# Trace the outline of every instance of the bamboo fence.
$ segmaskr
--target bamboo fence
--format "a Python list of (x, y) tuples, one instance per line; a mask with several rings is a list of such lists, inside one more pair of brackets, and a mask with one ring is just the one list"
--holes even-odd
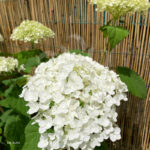
[[(91, 5), (87, 0), (7, 0), (3, 1), (0, 1), (0, 32), (4, 37), (5, 41), (0, 44), (0, 52), (8, 52), (13, 53), (24, 50), (31, 49), (30, 43), (14, 42), (9, 39), (13, 29), (26, 19), (38, 21), (51, 28), (56, 34), (54, 39), (43, 40), (36, 46), (45, 51), (48, 55), (53, 56), (69, 49), (81, 49), (82, 51), (90, 53), (93, 58), (97, 61), (100, 61), (100, 58), (105, 47), (106, 40), (103, 39), (103, 34), (99, 30), (100, 27), (107, 23), (110, 18), (109, 14), (105, 12), (96, 12), (95, 10), (96, 6)], [(128, 95), (129, 99), (128, 102), (123, 102), (118, 110), (119, 114), (118, 119), (118, 123), (121, 129), (122, 139), (114, 144), (110, 144), (110, 150), (150, 150), (150, 77), (150, 12), (146, 12), (146, 16), (140, 16), (140, 14), (128, 14), (125, 18), (125, 24), (120, 24), (130, 31), (130, 35), (112, 51), (112, 53), (107, 52), (104, 64), (115, 70), (116, 66), (125, 66), (129, 67), (138, 73), (145, 81), (147, 83), (148, 91), (147, 99), (144, 101), (140, 100), (129, 94)]]

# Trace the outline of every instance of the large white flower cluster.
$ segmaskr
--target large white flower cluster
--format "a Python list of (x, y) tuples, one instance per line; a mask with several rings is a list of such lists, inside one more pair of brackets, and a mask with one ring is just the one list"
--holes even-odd
[(119, 140), (121, 138), (120, 133), (120, 128), (116, 125), (117, 117), (116, 106), (119, 106), (121, 100), (127, 100), (126, 94), (127, 90), (127, 86), (123, 83), (115, 72), (111, 71), (107, 68), (94, 61), (90, 57), (67, 53), (64, 53), (56, 58), (50, 59), (48, 62), (40, 64), (35, 71), (35, 75), (30, 78), (28, 82), (24, 87), (21, 95), (19, 96), (24, 98), (28, 103), (29, 109), (28, 114), (36, 114), (33, 118), (35, 123), (39, 123), (39, 133), (41, 134), (39, 142), (37, 146), (43, 150), (54, 150), (61, 149), (65, 148), (69, 150), (72, 148), (75, 150), (79, 149), (84, 150), (93, 150), (96, 146), (100, 146), (101, 142), (109, 138), (113, 141)]
[(3, 72), (10, 72), (14, 70), (18, 67), (18, 60), (11, 57), (6, 57), (0, 56), (0, 73)]
[(28, 20), (26, 20), (22, 22), (18, 27), (14, 29), (12, 34), (10, 38), (13, 40), (18, 40), (26, 42), (38, 43), (40, 39), (49, 37), (52, 38), (54, 37), (54, 32), (49, 28), (48, 28), (42, 24), (36, 21), (30, 20), (32, 21)]
[(147, 10), (150, 6), (149, 0), (90, 0), (91, 2), (92, 3), (97, 5), (97, 10), (102, 11), (107, 11), (111, 13), (113, 17), (118, 18), (119, 16), (123, 16), (128, 13), (133, 12), (143, 12)]

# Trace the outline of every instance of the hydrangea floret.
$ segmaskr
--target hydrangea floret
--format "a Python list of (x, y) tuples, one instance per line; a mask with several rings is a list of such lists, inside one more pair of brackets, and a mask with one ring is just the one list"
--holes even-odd
[(119, 77), (114, 71), (110, 71), (108, 67), (104, 67), (104, 66), (96, 62), (91, 58), (87, 56), (83, 56), (69, 53), (64, 53), (56, 58), (51, 58), (47, 63), (42, 63), (36, 68), (35, 73), (29, 80), (24, 87), (20, 97), (24, 98), (27, 103), (29, 107), (28, 113), (32, 115), (37, 114), (33, 116), (34, 123), (38, 123), (39, 127), (40, 139), (37, 146), (43, 150), (54, 150), (65, 149), (69, 150), (72, 148), (75, 150), (79, 149), (84, 150), (93, 150), (96, 146), (100, 146), (103, 141), (110, 138), (113, 142), (121, 138), (120, 132), (120, 128), (116, 125), (117, 120), (117, 116), (116, 107), (120, 105), (121, 100), (127, 101), (126, 93), (128, 90), (126, 85), (121, 81)]
[(0, 42), (3, 42), (4, 40), (3, 36), (0, 34)]
[[(5, 57), (1, 56), (0, 59), (0, 73), (3, 72), (10, 72), (15, 70), (18, 66), (18, 60), (11, 57)], [(24, 68), (21, 67), (20, 69), (22, 70)]]
[(37, 43), (38, 43), (40, 39), (51, 37), (49, 38), (53, 38), (55, 34), (54, 33), (50, 28), (48, 28), (42, 24), (36, 21), (30, 20), (32, 21), (28, 20), (26, 20), (24, 21), (19, 25), (21, 26), (19, 26), (14, 29), (12, 34), (10, 38), (13, 40), (18, 40), (26, 42)]
[(90, 0), (92, 4), (96, 4), (97, 6), (97, 10), (100, 11), (106, 11), (112, 14), (113, 17), (117, 19), (119, 16), (123, 16), (128, 13), (137, 12), (145, 12), (149, 7), (150, 9), (150, 5), (149, 0)]

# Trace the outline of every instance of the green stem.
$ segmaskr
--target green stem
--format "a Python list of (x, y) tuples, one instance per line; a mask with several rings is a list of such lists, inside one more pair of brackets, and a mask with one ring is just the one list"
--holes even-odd
[[(104, 49), (103, 54), (100, 60), (101, 65), (104, 61), (108, 48), (108, 42), (106, 45), (106, 49)], [(111, 23), (111, 21), (114, 27), (116, 25), (116, 21), (120, 18), (118, 16), (120, 15), (116, 16), (118, 17), (115, 17), (110, 20), (109, 21), (107, 24), (108, 27)], [(114, 19), (114, 23), (113, 21)]]
[(100, 61), (101, 65), (104, 61), (104, 59), (106, 55), (107, 50), (105, 49), (104, 48), (103, 54)]
[(114, 18), (114, 24), (113, 24), (115, 27), (117, 20), (120, 18)]
[(108, 21), (107, 26), (111, 24), (110, 23), (114, 20), (112, 19)]
[(34, 41), (31, 42), (32, 46), (32, 49), (35, 49), (35, 45)]
[(103, 54), (100, 61), (101, 65), (103, 63), (108, 49), (108, 43), (106, 43), (106, 47), (103, 52)]

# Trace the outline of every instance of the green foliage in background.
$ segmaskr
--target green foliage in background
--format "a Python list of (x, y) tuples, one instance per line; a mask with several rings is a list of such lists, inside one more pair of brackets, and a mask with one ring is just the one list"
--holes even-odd
[(36, 50), (33, 50), (23, 51), (13, 55), (17, 60), (18, 58), (19, 64), (20, 65), (24, 64), (25, 71), (23, 72), (29, 73), (31, 72), (33, 68), (37, 66), (42, 62), (44, 62), (48, 60), (47, 56), (46, 55), (43, 51), (35, 49)]
[[(26, 107), (26, 103), (23, 98), (19, 98), (20, 93), (21, 95), (22, 87), (27, 83), (28, 77), (33, 70), (33, 69), (41, 63), (47, 61), (48, 59), (43, 51), (39, 50), (28, 50), (30, 51), (25, 51), (14, 54), (6, 54), (1, 53), (0, 56), (10, 56), (14, 57), (19, 60), (19, 65), (25, 64), (24, 65), (25, 70), (20, 72), (13, 72), (1, 73), (0, 76), (0, 106), (3, 111), (4, 112), (0, 112), (0, 147), (2, 147), (7, 150), (20, 150), (24, 149), (24, 150), (30, 149), (33, 147), (37, 148), (37, 143), (35, 143), (32, 139), (36, 137), (37, 139), (37, 135), (34, 132), (35, 128), (38, 132), (37, 127), (33, 126), (30, 125), (33, 129), (33, 136), (29, 136), (32, 132), (28, 132), (28, 128), (30, 131), (29, 124), (31, 119), (30, 118), (29, 114), (27, 113), (28, 109), (27, 105)], [(26, 149), (26, 145), (30, 142), (34, 146), (29, 147)]]

